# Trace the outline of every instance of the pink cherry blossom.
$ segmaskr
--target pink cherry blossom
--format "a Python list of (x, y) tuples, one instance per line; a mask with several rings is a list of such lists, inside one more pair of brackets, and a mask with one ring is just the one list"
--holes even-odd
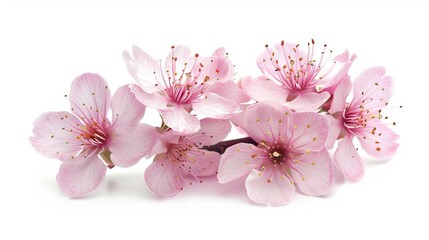
[(218, 179), (220, 183), (227, 183), (248, 174), (245, 184), (249, 198), (257, 203), (276, 205), (287, 204), (293, 200), (295, 193), (295, 188), (298, 187), (302, 193), (315, 196), (324, 195), (328, 193), (333, 183), (333, 170), (329, 154), (325, 148), (325, 142), (328, 135), (329, 123), (325, 116), (315, 113), (297, 113), (282, 105), (265, 102), (248, 107), (244, 115), (243, 127), (250, 137), (257, 142), (257, 146), (245, 143), (239, 143), (228, 148), (221, 158), (219, 168)]
[(240, 110), (239, 105), (235, 102), (210, 89), (212, 85), (218, 82), (225, 83), (231, 80), (233, 76), (233, 65), (225, 56), (225, 52), (223, 48), (216, 50), (212, 56), (208, 58), (201, 57), (197, 54), (191, 56), (190, 51), (187, 47), (183, 46), (172, 47), (171, 52), (166, 58), (164, 66), (139, 48), (134, 45), (132, 53), (133, 57), (125, 50), (123, 56), (129, 72), (138, 84), (131, 84), (130, 88), (136, 95), (137, 99), (147, 106), (158, 109), (165, 123), (175, 131), (187, 134), (197, 132), (200, 128), (200, 119), (205, 118), (224, 119), (228, 119)]
[[(145, 106), (141, 104), (127, 86), (120, 87), (112, 98), (106, 82), (100, 75), (85, 73), (74, 80), (71, 86), (71, 91), (68, 96), (71, 104), (71, 112), (47, 112), (41, 115), (34, 123), (34, 137), (30, 137), (30, 142), (37, 151), (45, 156), (62, 160), (62, 164), (57, 177), (57, 182), (62, 191), (73, 197), (81, 196), (97, 188), (105, 178), (106, 166), (110, 168), (116, 165), (123, 167), (128, 167), (137, 163), (140, 159), (151, 151), (152, 146), (156, 141), (156, 133), (153, 127), (139, 123), (145, 112)], [(112, 119), (107, 119), (107, 113), (111, 107), (112, 113)]]
[(196, 133), (183, 135), (179, 135), (170, 130), (162, 134), (161, 138), (164, 145), (165, 151), (155, 156), (153, 163), (146, 169), (145, 174), (146, 183), (152, 191), (162, 196), (170, 196), (176, 194), (183, 189), (185, 184), (192, 184), (193, 179), (199, 181), (199, 177), (206, 176), (210, 176), (216, 174), (219, 165), (220, 153), (205, 150), (201, 147), (215, 144), (223, 140), (228, 134), (231, 128), (229, 121), (224, 120), (204, 119), (201, 122), (201, 129)]
[(266, 45), (266, 49), (257, 60), (257, 64), (264, 75), (257, 78), (247, 78), (243, 80), (242, 87), (246, 94), (258, 101), (279, 101), (284, 103), (293, 110), (300, 111), (314, 111), (321, 107), (330, 97), (330, 96), (341, 81), (348, 77), (348, 71), (355, 57), (349, 55), (348, 50), (331, 59), (332, 50), (327, 56), (326, 44), (321, 54), (320, 59), (316, 59), (314, 47), (314, 41), (309, 44), (306, 52), (298, 44), (286, 43), (283, 40), (280, 44), (275, 44), (274, 50)]
[(336, 140), (338, 136), (342, 137), (334, 156), (334, 162), (336, 166), (345, 176), (348, 180), (357, 181), (363, 177), (364, 173), (364, 166), (362, 160), (353, 144), (353, 137), (357, 137), (363, 149), (371, 156), (377, 158), (382, 158), (389, 157), (395, 154), (398, 145), (395, 141), (400, 137), (380, 120), (382, 111), (386, 106), (392, 95), (393, 91), (393, 81), (391, 77), (385, 75), (385, 69), (381, 67), (374, 67), (366, 70), (359, 75), (355, 80), (353, 86), (353, 98), (350, 103), (346, 103), (346, 99), (352, 88), (352, 84), (350, 80), (344, 82), (336, 89), (336, 93), (332, 102), (330, 112), (334, 117), (331, 118), (332, 128), (328, 142), (332, 144)]

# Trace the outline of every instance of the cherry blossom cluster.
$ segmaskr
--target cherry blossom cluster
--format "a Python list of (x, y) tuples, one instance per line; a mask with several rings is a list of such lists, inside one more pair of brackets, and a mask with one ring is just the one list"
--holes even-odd
[[(123, 57), (128, 71), (135, 82), (118, 88), (112, 96), (107, 83), (99, 74), (85, 73), (77, 77), (71, 84), (71, 90), (67, 96), (71, 106), (70, 111), (44, 113), (35, 120), (31, 145), (42, 155), (60, 160), (61, 165), (56, 178), (59, 188), (70, 197), (80, 197), (96, 189), (103, 182), (107, 170), (116, 166), (126, 168), (136, 164), (143, 158), (153, 158), (153, 162), (144, 172), (146, 183), (153, 192), (162, 196), (170, 196), (178, 193), (187, 185), (201, 181), (202, 177), (215, 176), (221, 185), (245, 177), (245, 186), (249, 198), (256, 203), (276, 205), (286, 204), (292, 201), (297, 190), (306, 195), (319, 196), (328, 194), (334, 183), (334, 172), (341, 174), (349, 181), (357, 182), (364, 176), (364, 163), (353, 140), (357, 138), (363, 150), (370, 156), (376, 158), (389, 158), (397, 152), (399, 136), (390, 129), (382, 113), (388, 104), (393, 92), (393, 81), (383, 67), (372, 67), (359, 74), (352, 83), (349, 70), (356, 58), (347, 51), (335, 56), (325, 46), (317, 51), (313, 40), (304, 46), (282, 41), (272, 47), (267, 45), (256, 61), (261, 72), (260, 76), (243, 76), (236, 81), (234, 66), (223, 48), (216, 49), (209, 58), (194, 54), (185, 46), (173, 46), (164, 61), (156, 60), (135, 45), (130, 52), (124, 50)], [(156, 127), (141, 122), (147, 107), (157, 109), (163, 121)], [(238, 129), (244, 136), (238, 139), (226, 140), (232, 126)]]

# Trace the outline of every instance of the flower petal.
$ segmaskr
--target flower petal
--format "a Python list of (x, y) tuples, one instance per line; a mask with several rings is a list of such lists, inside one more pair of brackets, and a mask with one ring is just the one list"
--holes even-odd
[(329, 130), (325, 145), (328, 150), (332, 149), (340, 134), (344, 127), (342, 124), (342, 120), (343, 119), (339, 120), (335, 118), (331, 115), (326, 115), (330, 123), (329, 128)]
[(179, 45), (179, 46), (172, 47), (171, 51), (170, 52), (167, 56), (165, 60), (165, 67), (164, 71), (168, 71), (171, 72), (173, 78), (174, 77), (182, 75), (182, 71), (183, 69), (186, 74), (186, 70), (188, 67), (188, 65), (191, 65), (190, 58), (190, 50), (187, 46), (183, 46)]
[(155, 157), (153, 162), (145, 171), (145, 180), (149, 188), (154, 192), (162, 196), (170, 196), (178, 193), (183, 187), (184, 180), (176, 168), (176, 167), (168, 158), (166, 154), (160, 154)]
[(390, 99), (393, 93), (393, 79), (389, 76), (385, 76), (385, 69), (382, 67), (373, 67), (364, 71), (355, 79), (353, 87), (353, 91), (354, 97), (350, 105), (353, 106), (358, 106), (363, 105), (366, 109), (370, 111), (368, 114), (378, 114), (379, 110), (384, 108)]
[(115, 93), (111, 101), (112, 117), (112, 130), (117, 134), (124, 134), (132, 132), (137, 126), (144, 115), (146, 107), (142, 103), (136, 99), (135, 94), (130, 91), (129, 87), (126, 85), (119, 88)]
[(191, 74), (192, 78), (195, 78), (196, 84), (206, 83), (210, 84), (218, 81), (223, 82), (231, 80), (227, 77), (231, 76), (231, 71), (234, 71), (229, 68), (233, 66), (230, 61), (223, 56), (211, 56), (213, 57), (203, 58), (199, 57), (196, 63), (199, 66), (193, 68)]
[(357, 152), (355, 147), (353, 144), (351, 136), (346, 135), (343, 139), (339, 141), (338, 147), (334, 155), (334, 161), (335, 165), (342, 174), (349, 180), (355, 182), (359, 181), (363, 177), (364, 173), (364, 167), (363, 162), (361, 158)]
[(330, 190), (333, 185), (334, 179), (334, 174), (329, 153), (325, 150), (319, 152), (315, 152), (308, 154), (303, 154), (295, 160), (290, 161), (291, 169), (291, 173), (293, 180), (303, 194), (314, 196), (319, 196), (328, 194)]
[(34, 123), (34, 127), (33, 131), (34, 137), (30, 137), (30, 142), (35, 149), (37, 151), (43, 155), (52, 158), (57, 158), (61, 160), (75, 156), (80, 151), (82, 142), (76, 138), (79, 134), (81, 130), (79, 127), (81, 123), (75, 116), (67, 112), (46, 112), (36, 119)]
[(281, 86), (276, 84), (270, 79), (264, 76), (261, 76), (257, 78), (253, 78), (250, 76), (245, 76), (240, 80), (240, 84), (244, 92), (250, 97), (255, 100), (260, 102), (267, 101), (274, 101), (285, 102), (287, 97), (288, 91)]
[(280, 172), (279, 168), (274, 168), (271, 164), (267, 164), (264, 171), (253, 169), (247, 178), (245, 184), (249, 198), (253, 201), (261, 204), (282, 205), (286, 204), (290, 202), (294, 199), (295, 193), (295, 187), (292, 181), (286, 176)]
[(225, 98), (218, 95), (214, 93), (207, 93), (204, 97), (195, 101), (192, 105), (193, 111), (192, 113), (197, 114), (199, 118), (206, 118), (225, 119), (229, 119), (240, 111), (239, 105), (231, 100)]
[(129, 87), (131, 91), (135, 94), (136, 99), (146, 106), (153, 108), (160, 109), (166, 109), (167, 107), (168, 102), (168, 98), (165, 96), (161, 94), (156, 92), (150, 94), (144, 91), (142, 88), (135, 84), (130, 84)]
[(329, 131), (329, 127), (330, 123), (326, 116), (320, 114), (309, 112), (304, 113), (297, 113), (291, 114), (290, 118), (289, 131), (289, 140), (288, 144), (292, 148), (294, 152), (300, 153), (318, 151), (322, 150), (325, 146)]
[(159, 111), (162, 117), (164, 122), (171, 128), (175, 131), (185, 134), (196, 133), (200, 128), (200, 121), (196, 117), (192, 115), (187, 111), (183, 105), (176, 105), (165, 109), (160, 109)]
[(318, 76), (322, 76), (327, 75), (319, 82), (323, 87), (323, 91), (327, 91), (332, 95), (340, 83), (349, 77), (348, 72), (350, 68), (357, 56), (354, 53), (351, 57), (347, 49), (346, 51), (338, 55), (332, 59), (333, 63), (331, 68), (329, 67), (323, 69), (324, 71), (326, 70), (328, 74), (324, 72), (319, 73)]
[(187, 142), (201, 143), (201, 145), (206, 146), (212, 145), (217, 143), (225, 139), (228, 135), (231, 130), (231, 123), (227, 120), (206, 119), (200, 120), (201, 128), (197, 133), (188, 135), (185, 137)]
[(202, 149), (194, 149), (187, 151), (184, 157), (188, 160), (184, 163), (185, 165), (184, 171), (188, 171), (187, 173), (192, 175), (196, 177), (203, 176), (211, 176), (216, 174), (218, 170), (219, 163), (221, 156), (218, 152), (207, 151)]
[(234, 77), (234, 73), (235, 75), (234, 69), (234, 65), (226, 56), (227, 52), (226, 54), (225, 48), (221, 47), (221, 48), (216, 49), (212, 55), (212, 57), (223, 57), (227, 63), (228, 65), (228, 70), (226, 74), (220, 79), (219, 78), (219, 82), (225, 83), (228, 82), (233, 82), (229, 80), (232, 80)]
[(73, 159), (69, 159), (63, 162), (57, 175), (56, 179), (60, 189), (71, 197), (78, 197), (83, 195), (94, 190), (101, 184), (105, 177), (106, 167), (104, 163), (99, 159), (97, 154), (94, 154), (86, 158), (82, 157), (77, 157)]
[(123, 57), (129, 73), (137, 82), (142, 89), (147, 93), (151, 94), (160, 91), (160, 88), (163, 84), (161, 80), (163, 79), (162, 71), (159, 62), (152, 58), (150, 55), (143, 51), (137, 46), (133, 46), (133, 57), (126, 51), (123, 52)]
[(322, 92), (318, 93), (314, 92), (307, 92), (301, 91), (297, 96), (296, 98), (289, 102), (286, 102), (286, 105), (290, 108), (297, 111), (315, 111), (321, 107), (323, 103), (324, 103), (330, 98), (330, 94), (327, 92)]
[(338, 86), (334, 92), (332, 97), (332, 101), (331, 106), (329, 112), (330, 113), (332, 114), (338, 112), (342, 112), (345, 110), (346, 104), (346, 99), (350, 92), (352, 88), (352, 84), (350, 78), (347, 78), (342, 81)]
[[(157, 154), (159, 154), (167, 151), (167, 144), (164, 143), (163, 138), (163, 130), (162, 130), (159, 128), (155, 128), (155, 137), (152, 144), (151, 151), (147, 154), (146, 158), (149, 158)], [(166, 132), (177, 137), (177, 138), (181, 137), (178, 135), (173, 133), (173, 131)]]
[(72, 108), (72, 112), (86, 123), (91, 126), (95, 121), (99, 124), (104, 124), (108, 111), (110, 106), (111, 94), (106, 82), (99, 74), (86, 73), (81, 75), (74, 80), (71, 85), (71, 90), (69, 95), (70, 103)]
[(111, 142), (108, 143), (108, 147), (111, 152), (111, 159), (114, 164), (123, 167), (129, 167), (135, 164), (143, 157), (147, 155), (151, 152), (153, 144), (157, 142), (156, 140), (157, 136), (156, 132), (154, 127), (142, 123), (137, 126), (137, 128), (128, 134), (114, 136)]
[(238, 85), (233, 81), (227, 81), (225, 82), (217, 82), (210, 87), (208, 91), (214, 93), (227, 99), (231, 100), (236, 103), (243, 103), (249, 101), (250, 99)]
[(375, 121), (377, 122), (372, 122), (365, 127), (361, 129), (362, 134), (356, 134), (364, 150), (371, 156), (377, 158), (387, 158), (392, 156), (395, 154), (399, 144), (395, 142), (399, 137), (399, 136), (384, 124), (379, 121)]
[(240, 143), (227, 148), (224, 154), (222, 154), (219, 166), (218, 174), (217, 176), (219, 183), (223, 184), (232, 181), (250, 173), (252, 169), (259, 168), (265, 158), (263, 156), (265, 155), (263, 151), (259, 148), (251, 144), (244, 143)]
[[(259, 56), (257, 60), (257, 64), (259, 68), (267, 77), (280, 80), (284, 80), (285, 76), (278, 69), (284, 66), (290, 66), (290, 59), (285, 59), (289, 56), (295, 57), (299, 55), (301, 62), (308, 62), (308, 57), (306, 53), (302, 49), (297, 47), (299, 45), (292, 43), (288, 43), (282, 44), (278, 43), (274, 44), (274, 49), (267, 47), (265, 51)], [(299, 72), (300, 64), (295, 64), (293, 68), (295, 72)], [(293, 60), (298, 60), (297, 58)]]
[(243, 124), (244, 130), (248, 133), (251, 138), (257, 142), (272, 140), (277, 139), (279, 135), (283, 134), (287, 134), (288, 125), (289, 121), (289, 116), (293, 113), (287, 107), (275, 102), (263, 102), (248, 107), (245, 113)]

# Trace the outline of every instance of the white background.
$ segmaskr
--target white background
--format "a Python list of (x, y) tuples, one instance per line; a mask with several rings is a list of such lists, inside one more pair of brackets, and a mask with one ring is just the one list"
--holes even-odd
[[(156, 2), (115, 4), (108, 2), (61, 4), (52, 2), (25, 4), (8, 1), (0, 3), (0, 138), (1, 142), (0, 187), (0, 239), (178, 239), (182, 238), (193, 239), (364, 239), (428, 239), (428, 172), (429, 168), (428, 145), (428, 48), (429, 40), (427, 36), (428, 8), (421, 2), (378, 2), (372, 1), (346, 4), (341, 2), (271, 1), (231, 3), (225, 0), (206, 3), (183, 1), (173, 2)], [(55, 178), (60, 162), (42, 156), (35, 152), (28, 142), (34, 119), (46, 111), (68, 110), (69, 106), (63, 95), (68, 93), (71, 81), (83, 72), (96, 72), (105, 77), (112, 89), (134, 81), (127, 72), (121, 56), (123, 50), (136, 44), (157, 58), (164, 58), (172, 45), (186, 44), (205, 57), (218, 47), (224, 46), (230, 54), (230, 58), (236, 65), (237, 76), (260, 74), (254, 60), (267, 43), (271, 44), (282, 40), (305, 43), (313, 37), (321, 46), (325, 42), (337, 54), (347, 48), (359, 56), (349, 73), (354, 76), (369, 66), (383, 65), (396, 82), (396, 91), (389, 111), (398, 124), (394, 129), (401, 135), (397, 156), (387, 161), (366, 158), (366, 176), (358, 184), (344, 183), (340, 177), (330, 196), (317, 198), (300, 195), (291, 204), (280, 207), (265, 207), (252, 204), (248, 199), (242, 181), (219, 186), (214, 179), (206, 179), (204, 183), (187, 187), (177, 196), (170, 198), (158, 198), (145, 185), (143, 172), (151, 160), (144, 160), (131, 169), (116, 168), (108, 172), (105, 182), (98, 190), (81, 199), (70, 199), (57, 188)], [(160, 124), (155, 111), (148, 111), (143, 121), (153, 125)]]

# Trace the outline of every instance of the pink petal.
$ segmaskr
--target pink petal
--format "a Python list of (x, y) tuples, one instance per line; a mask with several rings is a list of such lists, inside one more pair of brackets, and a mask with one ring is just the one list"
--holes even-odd
[(170, 196), (178, 193), (183, 187), (184, 180), (176, 168), (176, 167), (168, 158), (166, 154), (158, 154), (155, 158), (152, 164), (146, 169), (145, 174), (145, 180), (150, 189), (154, 192), (162, 196)]
[[(339, 53), (341, 54), (335, 56), (332, 60), (339, 63), (344, 63), (350, 61), (350, 54), (348, 50), (346, 50), (342, 53)], [(353, 55), (354, 57), (356, 56), (354, 55)]]
[(308, 154), (303, 154), (295, 160), (290, 161), (291, 167), (291, 173), (295, 183), (298, 187), (302, 193), (313, 196), (319, 196), (328, 194), (331, 189), (333, 185), (334, 179), (334, 174), (329, 153), (325, 150), (319, 152), (315, 152)]
[(162, 84), (163, 74), (161, 70), (160, 63), (154, 59), (149, 55), (138, 47), (133, 45), (133, 57), (126, 51), (123, 52), (123, 57), (129, 73), (138, 83), (140, 87), (142, 87), (145, 92), (151, 94), (159, 91)]
[(343, 139), (339, 141), (338, 147), (334, 155), (334, 162), (339, 171), (349, 180), (355, 182), (359, 181), (363, 177), (364, 173), (364, 167), (363, 162), (361, 158), (357, 152), (355, 146), (353, 145), (352, 138), (347, 134)]
[(77, 157), (73, 159), (69, 159), (63, 162), (57, 175), (57, 182), (61, 190), (67, 194), (72, 197), (78, 197), (83, 195), (94, 190), (101, 184), (104, 179), (106, 171), (106, 167), (104, 163), (100, 160), (96, 154), (94, 154), (87, 158), (81, 157)]
[(231, 129), (231, 123), (227, 120), (205, 119), (200, 121), (201, 126), (200, 130), (196, 133), (192, 134), (186, 136), (186, 141), (191, 142), (197, 142), (202, 144), (206, 146), (213, 145), (225, 139), (228, 135)]
[[(300, 48), (296, 48), (297, 44), (291, 43), (286, 43), (282, 47), (280, 43), (276, 43), (274, 49), (267, 47), (263, 53), (259, 56), (257, 60), (257, 64), (259, 68), (264, 74), (266, 76), (270, 78), (276, 79), (280, 79), (282, 78), (276, 68), (282, 67), (289, 64), (290, 59), (285, 59), (286, 56), (296, 56), (297, 54), (294, 50), (298, 50), (300, 57), (303, 57), (302, 62), (308, 62), (308, 57), (306, 53)], [(298, 64), (296, 64), (294, 68), (295, 71), (298, 72)]]
[(324, 103), (330, 98), (330, 94), (327, 92), (322, 92), (318, 93), (314, 92), (307, 92), (301, 91), (297, 97), (291, 101), (286, 103), (287, 106), (292, 109), (298, 111), (315, 111), (319, 109), (322, 105)]
[(225, 98), (231, 100), (236, 103), (243, 103), (249, 101), (250, 99), (238, 85), (233, 81), (228, 81), (223, 83), (221, 82), (217, 82), (213, 85), (210, 87), (209, 91)]
[(160, 93), (155, 92), (150, 94), (144, 91), (142, 88), (135, 84), (130, 84), (129, 87), (131, 91), (131, 92), (135, 94), (136, 99), (146, 106), (153, 108), (160, 109), (166, 109), (167, 107), (168, 102), (168, 98)]
[(207, 93), (204, 97), (195, 101), (192, 105), (193, 111), (192, 113), (198, 115), (199, 118), (207, 118), (224, 119), (228, 119), (240, 111), (239, 105), (231, 100), (225, 98), (218, 95), (214, 93)]
[(278, 85), (268, 78), (264, 76), (261, 76), (257, 78), (252, 78), (251, 76), (247, 76), (240, 79), (240, 84), (243, 90), (248, 96), (257, 101), (263, 102), (264, 101), (272, 101), (285, 102), (287, 97), (288, 92), (282, 86)]
[(234, 69), (234, 65), (226, 56), (226, 52), (224, 48), (222, 47), (217, 49), (216, 49), (212, 55), (212, 57), (220, 57), (225, 58), (226, 63), (228, 64), (228, 68), (227, 72), (218, 82), (226, 83), (231, 82), (233, 81), (231, 81), (234, 77), (235, 72)]
[(71, 106), (74, 114), (90, 125), (91, 126), (95, 120), (98, 124), (102, 124), (106, 118), (110, 105), (111, 96), (110, 91), (105, 80), (99, 75), (90, 73), (86, 73), (81, 75), (74, 80), (71, 85), (71, 90), (69, 96)]
[(240, 134), (247, 136), (248, 135), (244, 129), (244, 118), (246, 110), (250, 105), (248, 104), (240, 104), (240, 108), (242, 112), (239, 113), (234, 116), (230, 119), (231, 123), (236, 127), (237, 127), (237, 130), (239, 130)]
[(196, 82), (200, 84), (204, 82), (210, 84), (218, 81), (223, 82), (231, 80), (229, 77), (231, 76), (231, 67), (233, 67), (232, 63), (227, 59), (223, 55), (222, 57), (218, 56), (213, 56), (209, 58), (198, 58), (197, 63), (199, 67), (194, 67), (191, 75), (196, 78)]
[(399, 137), (399, 136), (384, 124), (379, 121), (375, 121), (377, 122), (372, 122), (360, 131), (361, 133), (357, 135), (358, 138), (364, 150), (371, 156), (377, 158), (387, 158), (392, 156), (395, 154), (399, 144), (395, 142)]
[(221, 47), (221, 48), (216, 49), (212, 55), (212, 56), (216, 56), (221, 57), (225, 56), (226, 53), (225, 48)]
[(179, 77), (182, 73), (182, 70), (185, 70), (185, 72), (189, 72), (184, 69), (190, 68), (187, 66), (192, 64), (191, 63), (190, 53), (191, 53), (190, 49), (186, 46), (179, 46), (181, 45), (173, 47), (170, 52), (167, 56), (165, 60), (165, 67), (164, 71), (168, 71), (172, 73), (177, 73)]
[(249, 198), (253, 201), (261, 204), (282, 205), (286, 204), (290, 202), (294, 199), (295, 193), (295, 187), (292, 181), (280, 171), (280, 168), (274, 168), (271, 164), (267, 164), (264, 171), (253, 169), (247, 178), (245, 184)]
[(329, 150), (333, 148), (335, 143), (337, 140), (341, 132), (344, 128), (344, 127), (342, 124), (342, 118), (339, 120), (335, 118), (331, 115), (326, 115), (330, 122), (328, 135), (325, 146)]
[(287, 128), (289, 120), (289, 117), (292, 112), (288, 108), (284, 106), (279, 103), (271, 102), (263, 102), (258, 104), (250, 106), (246, 110), (243, 123), (244, 129), (249, 135), (252, 139), (258, 142), (277, 139), (280, 134), (287, 134)]
[(221, 156), (219, 153), (200, 149), (194, 149), (187, 151), (184, 157), (188, 161), (184, 163), (185, 165), (184, 170), (196, 177), (203, 176), (211, 176), (217, 173)]
[(142, 123), (137, 126), (137, 128), (128, 134), (114, 136), (112, 140), (108, 143), (108, 147), (111, 152), (111, 159), (114, 164), (123, 167), (129, 167), (135, 164), (143, 157), (147, 155), (151, 152), (153, 144), (156, 142), (157, 135), (154, 127)]
[(165, 123), (171, 128), (175, 131), (185, 134), (196, 133), (200, 128), (200, 121), (196, 117), (192, 115), (187, 111), (183, 105), (177, 105), (164, 109), (159, 110), (160, 113)]
[(352, 84), (350, 78), (346, 78), (348, 79), (345, 79), (340, 83), (336, 89), (333, 94), (333, 98), (329, 112), (330, 113), (332, 114), (338, 112), (342, 112), (345, 110), (346, 104), (346, 99), (350, 92), (352, 88)]
[[(332, 68), (329, 67), (322, 69), (331, 72), (319, 82), (323, 87), (323, 91), (329, 92), (332, 95), (340, 83), (345, 80), (349, 78), (348, 72), (356, 57), (355, 53), (351, 57), (347, 49), (346, 51), (340, 54), (333, 58), (334, 63)], [(319, 73), (318, 76), (322, 76), (326, 73)]]
[(354, 98), (351, 105), (361, 105), (364, 100), (365, 104), (371, 106), (369, 110), (375, 113), (380, 109), (384, 108), (386, 104), (390, 99), (393, 93), (393, 79), (389, 76), (385, 76), (385, 69), (382, 67), (373, 67), (364, 71), (356, 78), (354, 82), (353, 89)]
[(217, 175), (219, 183), (223, 184), (232, 181), (250, 173), (254, 169), (259, 168), (262, 163), (265, 159), (264, 156), (266, 155), (262, 150), (255, 146), (251, 144), (244, 143), (240, 143), (230, 147), (222, 154), (219, 166), (218, 175)]
[(81, 130), (79, 127), (81, 123), (75, 116), (67, 112), (46, 112), (36, 119), (34, 123), (34, 127), (33, 131), (34, 137), (30, 137), (30, 142), (35, 149), (38, 152), (45, 156), (62, 160), (74, 156), (80, 151), (82, 142), (76, 138), (79, 134)]
[(127, 85), (126, 85), (119, 88), (115, 93), (111, 101), (112, 117), (112, 130), (117, 134), (124, 134), (129, 133), (135, 129), (144, 115), (146, 107), (142, 103), (138, 101)]
[(294, 151), (299, 153), (308, 152), (319, 151), (325, 148), (326, 140), (328, 136), (330, 123), (326, 116), (320, 114), (308, 112), (306, 113), (297, 113), (291, 114), (290, 118), (289, 131), (289, 141), (288, 143)]
[[(167, 147), (162, 138), (163, 135), (159, 128), (155, 128), (155, 137), (153, 140), (152, 148), (150, 152), (147, 154), (146, 158), (149, 158), (153, 156), (167, 151)], [(168, 133), (173, 133), (173, 131), (169, 131)], [(181, 136), (175, 135), (179, 138)]]

